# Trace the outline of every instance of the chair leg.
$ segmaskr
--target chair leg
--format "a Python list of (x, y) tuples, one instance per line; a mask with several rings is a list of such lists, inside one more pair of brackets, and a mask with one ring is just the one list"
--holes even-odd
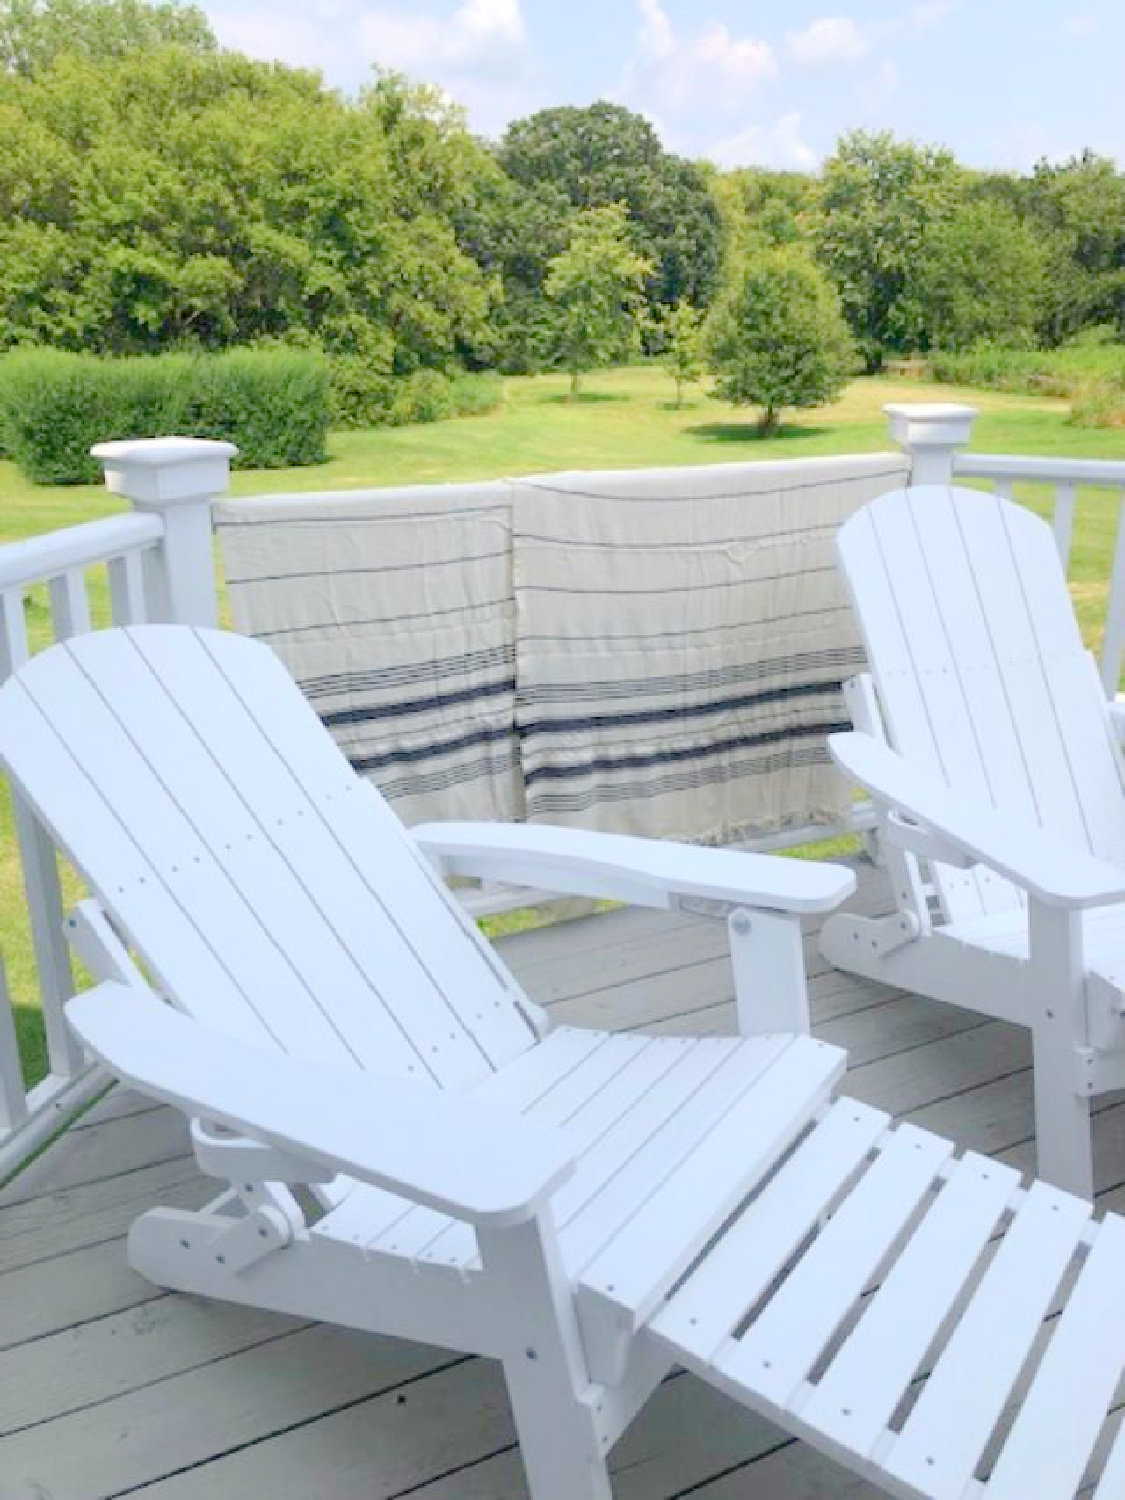
[(479, 1227), (478, 1238), (486, 1276), (499, 1291), (495, 1319), (497, 1338), (532, 1500), (613, 1500), (606, 1462), (608, 1447), (595, 1405), (600, 1388), (591, 1384), (577, 1316), (574, 1289), (563, 1268), (550, 1210), (544, 1209), (538, 1218), (503, 1228)]
[(540, 1358), (532, 1370), (526, 1358), (505, 1360), (504, 1369), (531, 1500), (613, 1500), (605, 1455), (589, 1407), (575, 1404), (566, 1371), (540, 1367), (551, 1363)]
[(1093, 1199), (1094, 1185), (1090, 1098), (1077, 1092), (1075, 1058), (1072, 1050), (1056, 1031), (1035, 1029), (1033, 1033), (1034, 1089), (1035, 1126), (1038, 1176), (1053, 1185), (1086, 1198)]

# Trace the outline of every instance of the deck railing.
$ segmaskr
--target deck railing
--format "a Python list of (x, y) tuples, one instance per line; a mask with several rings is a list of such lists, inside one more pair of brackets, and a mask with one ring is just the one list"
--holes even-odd
[[(105, 468), (108, 487), (132, 501), (133, 512), (0, 547), (0, 681), (7, 680), (36, 650), (102, 625), (157, 621), (215, 625), (217, 600), (210, 526), (211, 501), (227, 487), (232, 445), (179, 439), (139, 444), (107, 444), (95, 450)], [(64, 906), (57, 855), (51, 838), (13, 787), (13, 811), (47, 1047), (48, 1075), (28, 1092), (22, 1076), (12, 1000), (0, 964), (0, 1180), (30, 1154), (95, 1093), (104, 1080), (81, 1051), (65, 1020), (63, 1007), (75, 990), (71, 952), (64, 933)], [(29, 625), (28, 596), (46, 595), (46, 621), (36, 630)], [(98, 571), (105, 570), (101, 589), (90, 589)]]
[(1052, 519), (1059, 555), (1070, 577), (1075, 509), (1081, 489), (1090, 489), (1096, 493), (1080, 497), (1083, 504), (1115, 504), (1115, 537), (1102, 645), (1098, 655), (1100, 676), (1107, 696), (1116, 697), (1125, 658), (1125, 462), (1005, 457), (978, 455), (958, 455), (952, 468), (957, 479), (990, 481), (993, 491), (1010, 499), (1016, 482), (1049, 486), (1053, 491)]
[[(102, 625), (158, 621), (213, 625), (219, 616), (211, 530), (211, 504), (227, 490), (231, 445), (172, 438), (103, 445), (94, 451), (104, 466), (108, 488), (132, 502), (131, 513), (0, 547), (0, 682), (44, 645)], [(13, 1011), (0, 964), (0, 1180), (28, 1157), (106, 1082), (82, 1053), (66, 1025), (63, 1008), (75, 985), (71, 957), (64, 933), (64, 906), (57, 859), (51, 838), (16, 796), (15, 819), (48, 1048), (50, 1074), (29, 1091), (24, 1088)], [(910, 456), (914, 484), (947, 484), (953, 480), (985, 480), (1003, 494), (1022, 481), (1054, 486), (1054, 529), (1064, 561), (1069, 561), (1075, 507), (1081, 489), (1108, 490), (1117, 495), (1118, 521), (1101, 670), (1107, 693), (1115, 693), (1125, 650), (1125, 463), (958, 454), (970, 437), (974, 408), (943, 404), (888, 407), (892, 436)], [(762, 849), (792, 846), (833, 830), (801, 828), (764, 839), (754, 846)], [(527, 904), (528, 894), (485, 890), (477, 901), (482, 911)], [(26, 599), (46, 596), (48, 623), (37, 631), (29, 628)], [(98, 608), (91, 607), (90, 577), (104, 568), (107, 586), (98, 592)], [(870, 821), (858, 807), (849, 827), (867, 827)]]

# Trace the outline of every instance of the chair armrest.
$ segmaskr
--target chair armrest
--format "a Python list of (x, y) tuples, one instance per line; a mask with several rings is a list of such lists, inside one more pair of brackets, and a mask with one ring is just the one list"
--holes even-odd
[[(928, 858), (940, 857), (933, 840), (949, 846), (953, 856), (985, 864), (1047, 904), (1067, 908), (1082, 908), (1108, 904), (1125, 898), (1125, 871), (1062, 842), (1037, 828), (1017, 826), (985, 803), (952, 790), (934, 776), (917, 768), (869, 735), (852, 732), (829, 736), (829, 752), (844, 771), (880, 803), (920, 826), (923, 835), (918, 852)], [(901, 842), (909, 843), (908, 828), (900, 822), (897, 831)]]
[(855, 875), (844, 866), (614, 834), (542, 825), (452, 822), (417, 826), (410, 831), (424, 852), (447, 874), (497, 880), (565, 894), (617, 900), (644, 907), (671, 908), (677, 897), (705, 898), (798, 915), (820, 913), (833, 909), (855, 889)]
[(306, 1062), (221, 1035), (163, 1004), (151, 993), (109, 981), (84, 993), (66, 1005), (67, 1019), (89, 1050), (132, 1086), (178, 1108), (310, 1160), (314, 1173), (326, 1167), (473, 1223), (500, 1226), (530, 1219), (574, 1170), (573, 1156), (558, 1131), (464, 1094), (453, 1094), (394, 1077)]

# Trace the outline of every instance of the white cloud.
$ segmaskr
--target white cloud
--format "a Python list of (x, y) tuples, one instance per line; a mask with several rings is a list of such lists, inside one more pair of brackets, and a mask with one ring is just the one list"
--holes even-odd
[(922, 0), (922, 3), (915, 5), (911, 12), (911, 19), (916, 26), (925, 29), (939, 24), (951, 15), (958, 7), (958, 0)]
[(638, 37), (638, 46), (643, 55), (653, 60), (665, 59), (674, 55), (677, 45), (675, 34), (669, 18), (658, 0), (639, 0), (642, 22)]
[(526, 34), (519, 0), (466, 0), (447, 18), (417, 13), (405, 8), (375, 7), (360, 13), (359, 34), (364, 51), (380, 63), (417, 75), (432, 77), (468, 72), (475, 74), (505, 71), (526, 45)]
[(659, 0), (638, 0), (641, 23), (637, 37), (636, 55), (626, 72), (623, 93), (630, 98), (656, 99), (665, 108), (682, 109), (696, 101), (734, 109), (744, 106), (746, 93), (777, 74), (779, 64), (769, 43), (750, 35), (734, 36), (725, 24), (711, 21), (689, 36), (679, 35)]
[(319, 69), (335, 77), (347, 59), (348, 47), (341, 44), (339, 7), (330, 0), (322, 0), (302, 11), (287, 11), (265, 6), (232, 5), (230, 9), (210, 9), (209, 18), (222, 45), (268, 61), (277, 60), (299, 67)]
[(709, 158), (724, 168), (753, 165), (809, 171), (815, 170), (819, 162), (818, 154), (803, 137), (804, 116), (799, 110), (784, 113), (770, 125), (751, 124), (734, 134), (712, 143), (706, 153)]
[(900, 81), (900, 74), (896, 63), (890, 59), (884, 59), (880, 64), (876, 73), (874, 85), (870, 95), (874, 102), (883, 103), (898, 89)]
[(786, 33), (786, 45), (789, 53), (800, 66), (816, 67), (854, 61), (867, 55), (870, 49), (868, 41), (859, 25), (849, 17), (826, 17), (815, 21), (802, 31)]

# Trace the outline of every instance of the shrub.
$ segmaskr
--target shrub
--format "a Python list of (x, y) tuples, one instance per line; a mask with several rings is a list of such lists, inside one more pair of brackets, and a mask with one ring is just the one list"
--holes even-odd
[(433, 422), (450, 417), (454, 414), (451, 383), (448, 377), (439, 371), (423, 369), (397, 381), (391, 419), (393, 425)]
[(1087, 428), (1125, 428), (1125, 391), (1121, 386), (1103, 382), (1091, 384), (1076, 394), (1072, 404), (1070, 419), (1072, 425)]
[(1125, 350), (1120, 343), (1110, 343), (1101, 336), (1077, 341), (1052, 351), (1029, 351), (987, 344), (963, 353), (934, 352), (927, 358), (928, 372), (933, 379), (941, 382), (989, 387), (1001, 390), (1062, 398), (1080, 397), (1089, 386), (1113, 386), (1125, 390)]
[(389, 423), (394, 405), (396, 382), (392, 376), (381, 370), (376, 362), (364, 355), (354, 354), (331, 355), (328, 362), (332, 425), (344, 428), (364, 428)]
[(504, 401), (504, 382), (496, 372), (465, 372), (451, 377), (451, 393), (454, 416), (468, 416), (485, 415), (497, 409)]
[(419, 370), (408, 376), (395, 377), (381, 371), (367, 356), (348, 354), (329, 357), (329, 376), (333, 425), (351, 429), (435, 421), (454, 416), (479, 415), (495, 410), (503, 399), (503, 380), (493, 372), (460, 372), (449, 377), (435, 370)]
[(324, 359), (309, 350), (234, 350), (221, 355), (179, 354), (113, 360), (49, 350), (13, 352), (0, 361), (0, 432), (4, 446), (32, 482), (69, 483), (97, 480), (100, 468), (88, 453), (94, 443), (115, 438), (139, 438), (171, 433), (230, 440), (239, 446), (239, 467), (264, 468), (324, 462), (328, 421), (328, 393)]

